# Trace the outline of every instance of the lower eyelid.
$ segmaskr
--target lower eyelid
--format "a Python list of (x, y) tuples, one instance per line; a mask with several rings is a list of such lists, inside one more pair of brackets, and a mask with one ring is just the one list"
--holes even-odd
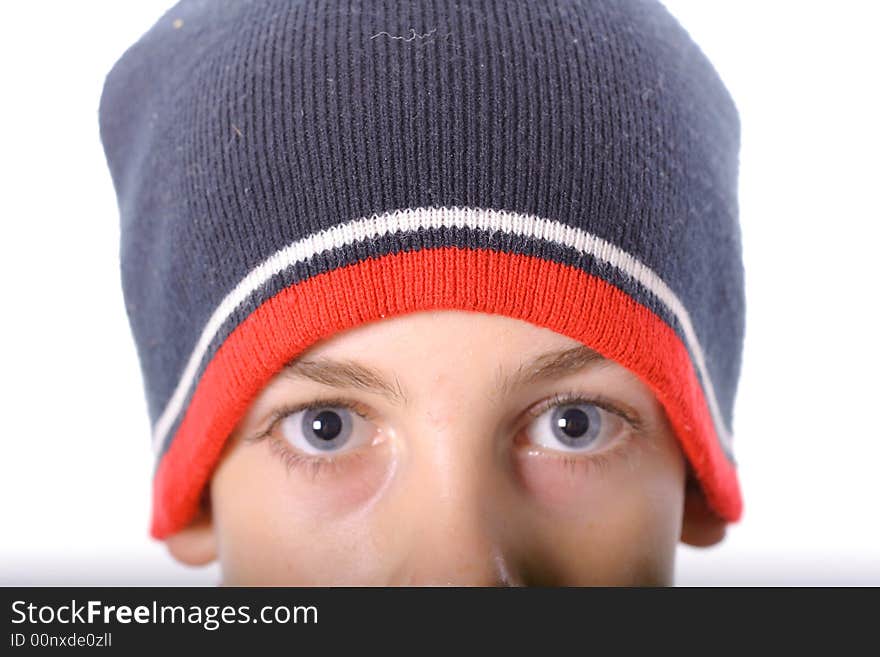
[(555, 450), (534, 445), (530, 443), (520, 445), (517, 449), (526, 456), (558, 461), (564, 464), (573, 465), (580, 465), (588, 470), (592, 466), (603, 468), (610, 465), (612, 460), (619, 456), (624, 456), (629, 450), (630, 443), (635, 438), (633, 430), (626, 430), (621, 437), (615, 438), (610, 446), (595, 452), (583, 452)]
[(519, 448), (512, 460), (513, 469), (518, 483), (529, 498), (554, 514), (578, 517), (591, 514), (591, 504), (584, 503), (596, 495), (602, 495), (606, 487), (620, 477), (625, 471), (630, 469), (634, 452), (628, 436), (604, 451), (578, 456), (530, 446)]
[(282, 461), (289, 471), (302, 468), (311, 473), (311, 478), (315, 479), (322, 475), (338, 472), (344, 466), (349, 464), (348, 460), (362, 457), (358, 450), (334, 456), (317, 456), (301, 453), (289, 447), (283, 439), (270, 436), (269, 441), (270, 450)]

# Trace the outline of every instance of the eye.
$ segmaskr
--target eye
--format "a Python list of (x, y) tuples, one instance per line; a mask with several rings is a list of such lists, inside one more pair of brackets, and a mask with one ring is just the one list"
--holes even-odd
[(311, 455), (322, 455), (343, 453), (370, 443), (376, 432), (376, 427), (354, 410), (342, 406), (327, 405), (308, 408), (289, 414), (279, 421), (278, 430), (284, 440), (297, 451)]
[(627, 432), (628, 424), (621, 416), (587, 400), (577, 399), (554, 402), (539, 409), (525, 431), (529, 442), (545, 449), (573, 453), (587, 454), (599, 451), (616, 441), (618, 437)]

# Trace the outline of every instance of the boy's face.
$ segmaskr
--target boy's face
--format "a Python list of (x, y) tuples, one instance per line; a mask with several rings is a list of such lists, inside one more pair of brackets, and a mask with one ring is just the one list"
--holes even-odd
[(663, 410), (651, 392), (632, 372), (556, 332), (504, 316), (458, 311), (418, 312), (360, 326), (312, 346), (264, 389), (234, 431), (210, 485), (209, 504), (191, 526), (167, 540), (173, 555), (190, 564), (219, 559), (224, 584), (334, 585), (671, 584), (678, 539), (704, 545), (721, 540), (724, 524), (705, 512), (698, 494), (686, 493), (686, 462)]

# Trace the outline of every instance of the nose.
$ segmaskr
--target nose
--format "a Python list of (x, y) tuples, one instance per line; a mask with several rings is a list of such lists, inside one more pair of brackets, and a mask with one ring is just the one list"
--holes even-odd
[(396, 585), (442, 586), (516, 586), (519, 582), (507, 550), (513, 544), (505, 539), (504, 482), (486, 439), (472, 435), (451, 425), (439, 430), (435, 426), (424, 429), (422, 448), (409, 454), (402, 468), (402, 476), (398, 482), (402, 499), (397, 516), (399, 560), (391, 582)]
[(460, 522), (454, 526), (438, 523), (418, 532), (417, 539), (411, 542), (406, 556), (392, 577), (391, 585), (416, 586), (518, 586), (517, 580), (510, 574), (510, 567), (500, 546), (494, 544), (480, 527), (466, 527)]

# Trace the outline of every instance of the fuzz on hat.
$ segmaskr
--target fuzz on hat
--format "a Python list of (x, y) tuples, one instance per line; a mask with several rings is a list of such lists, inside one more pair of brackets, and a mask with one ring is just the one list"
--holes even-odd
[(229, 434), (270, 378), (316, 341), (365, 322), (421, 310), (456, 309), (501, 314), (543, 326), (581, 342), (629, 369), (650, 387), (665, 410), (710, 509), (730, 523), (743, 511), (730, 431), (746, 320), (737, 193), (740, 124), (736, 106), (712, 65), (678, 22), (656, 0), (339, 0), (185, 0), (172, 7), (119, 58), (106, 77), (99, 107), (100, 135), (117, 196), (121, 225), (121, 281), (144, 382), (156, 458), (151, 533), (162, 539), (190, 522)]

